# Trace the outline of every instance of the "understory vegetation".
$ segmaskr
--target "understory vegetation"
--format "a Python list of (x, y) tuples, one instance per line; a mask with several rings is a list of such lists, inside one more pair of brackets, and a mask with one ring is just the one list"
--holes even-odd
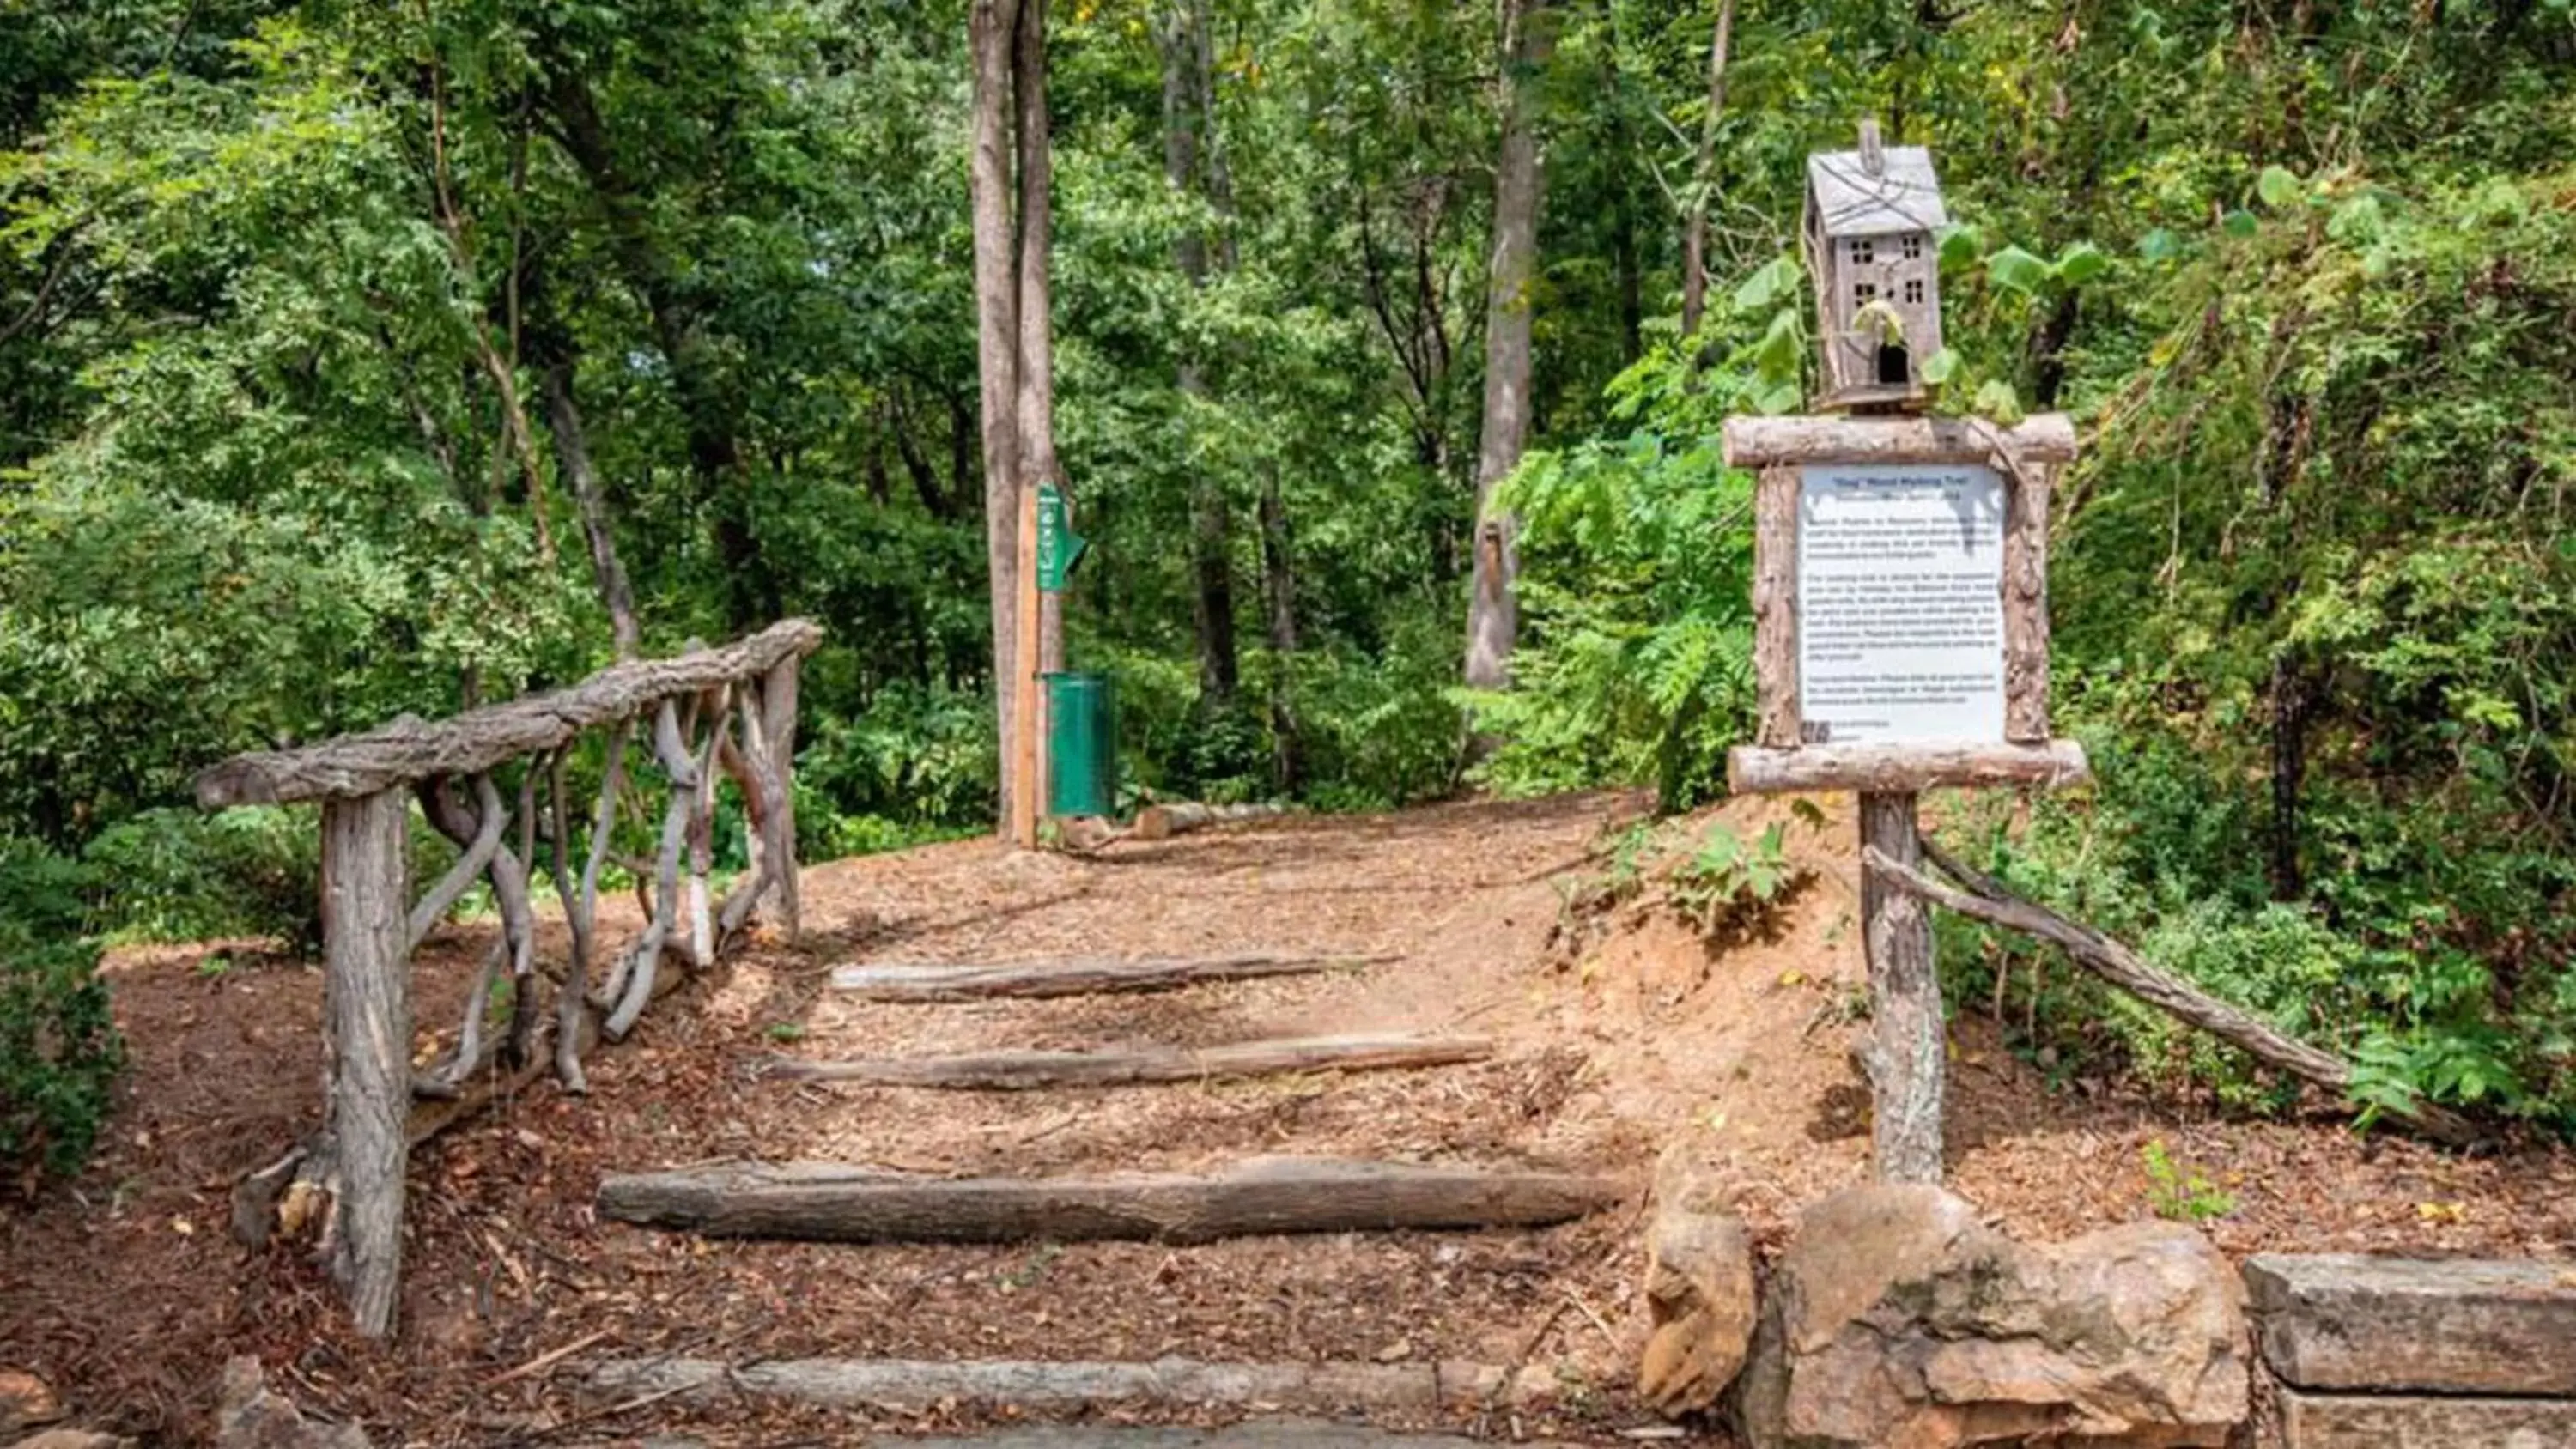
[[(1934, 152), (1944, 181), (1942, 409), (2073, 412), (2085, 441), (2052, 520), (2056, 724), (2091, 750), (2097, 789), (1943, 812), (1978, 862), (2212, 989), (2365, 1062), (2362, 1106), (2425, 1098), (2576, 1130), (2576, 862), (2569, 687), (2575, 673), (2576, 12), (2561, 0), (2408, 3), (1788, 0), (1457, 5), (1425, 0), (1086, 0), (1049, 16), (1055, 450), (1090, 547), (1066, 599), (1066, 658), (1116, 682), (1124, 807), (1152, 794), (1376, 810), (1449, 793), (1651, 786), (1669, 811), (1714, 800), (1752, 713), (1749, 480), (1719, 458), (1727, 413), (1797, 410), (1813, 380), (1812, 302), (1794, 248), (1807, 152), (1847, 144), (1861, 115)], [(805, 676), (796, 812), (813, 860), (989, 828), (999, 788), (978, 401), (966, 0), (700, 0), (375, 6), (264, 0), (0, 8), (0, 1160), (77, 1158), (116, 1053), (89, 963), (106, 937), (315, 936), (311, 821), (285, 810), (198, 815), (187, 782), (213, 760), (573, 681), (613, 657), (576, 504), (575, 455), (592, 463), (651, 653), (805, 614), (829, 632)], [(1463, 689), (1499, 147), (1516, 95), (1543, 153), (1531, 348), (1529, 449), (1496, 501), (1517, 518), (1519, 637), (1508, 689)], [(1950, 926), (1943, 953), (1958, 1008), (2004, 1000), (2033, 1057), (2196, 1085), (2248, 1110), (2284, 1100), (2257, 1074), (1996, 937)], [(1721, 7), (1732, 32), (1720, 86), (1708, 58)]]

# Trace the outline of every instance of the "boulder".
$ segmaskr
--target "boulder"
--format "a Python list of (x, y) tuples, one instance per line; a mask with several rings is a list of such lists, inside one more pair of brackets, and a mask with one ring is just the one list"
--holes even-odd
[(214, 1439), (215, 1449), (372, 1449), (366, 1434), (355, 1425), (323, 1423), (307, 1419), (293, 1402), (267, 1389), (261, 1364), (255, 1357), (241, 1356), (227, 1360), (223, 1368)]
[(1967, 1202), (1929, 1186), (1877, 1185), (1846, 1190), (1810, 1207), (1775, 1274), (1742, 1392), (1745, 1428), (1756, 1449), (1950, 1449), (1954, 1446), (2032, 1444), (2138, 1449), (2221, 1446), (2250, 1411), (2243, 1287), (2220, 1254), (2199, 1233), (2172, 1223), (2137, 1223), (2053, 1245), (2024, 1246), (1983, 1225)]
[(1639, 1393), (1660, 1412), (1670, 1417), (1712, 1408), (1737, 1376), (1745, 1360), (1757, 1318), (1756, 1288), (1750, 1239), (1743, 1222), (1724, 1207), (1721, 1185), (1714, 1177), (1671, 1158), (1658, 1174), (1648, 1238), (1646, 1292), (1652, 1327), (1639, 1367)]
[(38, 1426), (54, 1423), (66, 1416), (58, 1394), (42, 1378), (23, 1369), (0, 1367), (0, 1442), (10, 1441)]

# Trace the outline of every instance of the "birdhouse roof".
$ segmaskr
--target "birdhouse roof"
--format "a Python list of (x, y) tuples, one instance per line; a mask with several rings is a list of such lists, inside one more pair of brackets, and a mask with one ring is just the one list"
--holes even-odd
[(1947, 216), (1929, 151), (1923, 147), (1884, 147), (1880, 172), (1867, 171), (1859, 151), (1815, 153), (1808, 158), (1809, 200), (1826, 237), (1868, 237), (1913, 232), (1928, 232), (1947, 224)]

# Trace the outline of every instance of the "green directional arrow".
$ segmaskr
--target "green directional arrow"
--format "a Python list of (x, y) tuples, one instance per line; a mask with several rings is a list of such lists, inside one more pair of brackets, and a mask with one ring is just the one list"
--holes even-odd
[(1087, 548), (1087, 540), (1070, 529), (1067, 500), (1059, 487), (1042, 484), (1039, 494), (1037, 551), (1038, 565), (1038, 587), (1043, 592), (1062, 592), (1073, 569)]

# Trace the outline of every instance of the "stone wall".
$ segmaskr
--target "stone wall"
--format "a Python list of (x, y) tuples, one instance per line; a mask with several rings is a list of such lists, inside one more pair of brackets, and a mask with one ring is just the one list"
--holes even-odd
[[(2174, 1223), (2136, 1223), (2056, 1244), (2018, 1244), (1984, 1223), (1967, 1202), (1933, 1187), (1878, 1185), (1849, 1189), (1811, 1205), (1770, 1273), (1757, 1276), (1747, 1238), (1709, 1181), (1668, 1171), (1659, 1177), (1647, 1283), (1654, 1324), (1641, 1369), (1640, 1390), (1666, 1413), (1713, 1412), (1739, 1428), (1753, 1449), (1963, 1449), (1972, 1445), (2088, 1446), (2092, 1449), (2216, 1449), (2258, 1441), (2272, 1449), (2558, 1449), (2576, 1445), (2576, 1265), (2260, 1255), (2234, 1270), (2200, 1232)], [(2253, 1425), (2255, 1374), (2262, 1373), (2277, 1411)]]

